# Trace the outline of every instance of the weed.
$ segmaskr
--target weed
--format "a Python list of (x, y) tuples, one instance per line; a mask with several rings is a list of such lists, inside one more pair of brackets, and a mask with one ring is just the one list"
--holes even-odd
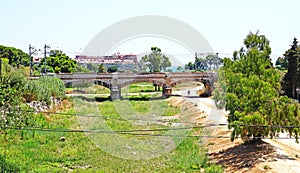
[[(6, 146), (7, 154), (6, 159), (0, 158), (0, 163), (3, 168), (13, 170), (28, 172), (124, 172), (187, 172), (199, 170), (204, 167), (207, 172), (222, 172), (222, 167), (214, 165), (209, 165), (205, 149), (198, 145), (198, 139), (188, 137), (182, 140), (174, 138), (174, 143), (179, 145), (171, 152), (156, 158), (146, 160), (127, 160), (112, 156), (96, 146), (85, 133), (67, 133), (47, 132), (24, 130), (22, 134), (22, 139), (20, 139), (21, 132), (12, 131), (8, 142)], [(85, 115), (94, 115), (108, 117), (105, 121), (112, 130), (149, 129), (166, 128), (168, 125), (153, 123), (144, 124), (140, 123), (135, 123), (125, 118), (134, 119), (149, 119), (152, 115), (156, 118), (162, 116), (170, 116), (175, 115), (180, 112), (180, 108), (173, 107), (163, 100), (139, 101), (132, 101), (128, 100), (120, 101), (105, 101), (97, 104), (92, 102), (74, 99), (73, 101), (77, 103), (78, 114)], [(39, 126), (43, 128), (64, 129), (80, 129), (79, 117), (74, 116), (53, 114), (49, 115), (45, 119), (45, 115), (35, 115), (35, 120)], [(67, 113), (74, 113), (76, 108), (68, 110)], [(62, 136), (66, 138), (65, 142), (59, 141)], [(94, 123), (94, 128), (99, 128), (100, 124)], [(4, 142), (4, 137), (0, 135), (0, 142)], [(142, 140), (148, 139), (148, 137), (134, 138)], [(3, 146), (0, 146), (0, 152), (4, 150)], [(195, 129), (195, 131), (200, 133), (200, 129)], [(123, 135), (127, 138), (132, 137)], [(91, 117), (82, 117), (88, 119)]]
[(263, 167), (264, 170), (268, 170), (272, 168), (269, 167), (271, 166), (265, 165)]

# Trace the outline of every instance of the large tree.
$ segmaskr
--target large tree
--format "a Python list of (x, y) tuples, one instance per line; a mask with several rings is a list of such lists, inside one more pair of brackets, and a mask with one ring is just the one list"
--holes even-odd
[(195, 57), (195, 61), (194, 63), (190, 62), (189, 63), (185, 65), (186, 70), (204, 71), (212, 71), (219, 69), (219, 66), (222, 65), (222, 61), (223, 61), (219, 56), (218, 58), (218, 54), (215, 55), (211, 54), (205, 57)]
[(300, 126), (300, 111), (299, 106), (290, 99), (284, 96), (279, 96), (281, 87), (280, 83), (281, 75), (280, 71), (272, 66), (270, 58), (269, 58), (271, 51), (267, 38), (263, 35), (250, 33), (244, 41), (245, 48), (243, 47), (238, 51), (234, 52), (233, 59), (226, 58), (224, 61), (224, 65), (219, 72), (219, 82), (216, 89), (213, 93), (214, 98), (218, 107), (225, 107), (229, 112), (228, 123), (229, 121), (229, 128), (232, 129), (231, 139), (233, 140), (240, 136), (243, 138), (249, 138), (253, 137), (257, 139), (268, 136), (272, 137), (281, 131), (285, 131), (295, 136), (297, 141), (300, 130), (296, 128), (285, 127), (288, 126)]
[(9, 60), (9, 64), (15, 67), (19, 67), (21, 65), (25, 66), (29, 66), (30, 64), (30, 56), (26, 53), (19, 49), (17, 49), (13, 47), (9, 47), (0, 45), (0, 58), (7, 58)]
[(161, 49), (157, 47), (151, 47), (151, 53), (142, 57), (141, 62), (142, 63), (146, 65), (150, 72), (156, 72), (165, 71), (167, 67), (171, 67), (171, 62), (170, 62), (168, 57), (162, 54)]
[(118, 71), (118, 66), (116, 65), (115, 65), (108, 67), (107, 70), (108, 73), (113, 73)]
[(194, 63), (190, 62), (189, 63), (185, 65), (185, 70), (194, 70), (195, 68), (195, 67)]
[(300, 51), (298, 46), (298, 42), (296, 38), (294, 38), (293, 43), (290, 49), (286, 51), (286, 52), (284, 55), (288, 62), (287, 72), (284, 77), (283, 82), (283, 89), (285, 93), (288, 97), (296, 99), (297, 98), (298, 98), (296, 90), (297, 87), (300, 87), (300, 67), (299, 69), (300, 61)]
[[(52, 70), (56, 73), (62, 72), (63, 73), (68, 73), (73, 72), (76, 70), (77, 62), (74, 60), (70, 58), (64, 53), (60, 50), (51, 50), (50, 52), (50, 56), (48, 57), (46, 57), (47, 72), (52, 71)], [(44, 70), (45, 59), (43, 58), (39, 66), (40, 67), (43, 72)]]

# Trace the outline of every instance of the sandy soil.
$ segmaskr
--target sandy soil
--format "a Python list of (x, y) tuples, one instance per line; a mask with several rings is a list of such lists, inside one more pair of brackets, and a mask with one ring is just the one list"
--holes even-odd
[[(245, 172), (256, 173), (260, 172), (273, 173), (295, 173), (300, 172), (300, 144), (295, 143), (295, 139), (278, 139), (274, 140), (270, 139), (265, 139), (261, 141), (258, 141), (245, 145), (241, 139), (237, 139), (231, 142), (230, 137), (230, 132), (226, 126), (219, 126), (215, 127), (211, 127), (206, 129), (207, 136), (222, 136), (222, 138), (204, 138), (202, 139), (208, 150), (208, 154), (211, 161), (212, 162), (223, 165), (225, 169), (224, 172)], [(215, 106), (211, 98), (200, 98), (196, 96), (195, 91), (190, 90), (190, 94), (189, 96), (186, 90), (176, 92), (188, 101), (196, 105), (198, 109), (206, 114), (205, 118), (200, 118), (198, 123), (227, 123), (226, 111), (218, 110)]]

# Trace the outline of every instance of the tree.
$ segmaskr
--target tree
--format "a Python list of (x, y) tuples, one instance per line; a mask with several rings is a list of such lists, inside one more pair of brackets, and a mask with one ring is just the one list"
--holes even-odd
[[(76, 70), (77, 62), (74, 60), (70, 58), (60, 50), (51, 50), (50, 52), (50, 56), (46, 58), (47, 71), (53, 69), (54, 72), (57, 73), (61, 72), (64, 73), (68, 73), (73, 72)], [(43, 58), (40, 63), (39, 68), (41, 68), (41, 70), (45, 70), (43, 69), (44, 67), (45, 59)]]
[(104, 73), (108, 71), (107, 70), (104, 65), (105, 64), (100, 64), (98, 68), (98, 72), (100, 73)]
[(238, 51), (234, 52), (233, 56), (233, 60), (226, 58), (224, 60), (224, 65), (219, 72), (219, 82), (213, 94), (216, 105), (220, 108), (225, 107), (229, 112), (228, 123), (229, 121), (229, 128), (233, 130), (231, 134), (231, 139), (233, 140), (238, 137), (260, 139), (266, 136), (274, 136), (281, 131), (285, 131), (296, 137), (296, 141), (298, 141), (299, 129), (283, 127), (279, 126), (300, 126), (300, 107), (290, 99), (284, 96), (279, 96), (281, 86), (280, 84), (281, 74), (279, 70), (273, 67), (269, 58), (271, 51), (267, 38), (263, 35), (258, 35), (258, 31), (256, 34), (250, 33), (244, 41), (245, 48), (243, 47)]
[(277, 69), (282, 70), (283, 71), (288, 69), (288, 61), (286, 57), (284, 56), (285, 57), (280, 57), (277, 59), (275, 64)]
[(200, 71), (217, 70), (222, 63), (222, 59), (218, 57), (218, 54), (214, 55), (211, 54), (211, 55), (206, 56), (205, 58), (201, 57), (195, 57), (195, 61), (194, 63), (190, 62), (185, 66), (186, 69)]
[(107, 68), (107, 70), (109, 73), (113, 73), (118, 71), (118, 66), (114, 65), (115, 66), (111, 66)]
[(182, 66), (178, 66), (176, 70), (176, 71), (181, 72), (183, 71), (183, 67)]
[(78, 64), (76, 67), (75, 73), (76, 72), (83, 73), (87, 73), (92, 71), (85, 66), (81, 64)]
[(297, 86), (300, 87), (300, 67), (299, 69), (300, 63), (300, 51), (298, 46), (298, 42), (296, 38), (295, 37), (292, 45), (290, 49), (286, 51), (285, 55), (284, 53), (285, 58), (287, 61), (288, 67), (287, 65), (287, 70), (288, 70), (283, 79), (283, 90), (288, 97), (296, 99), (298, 97), (297, 94), (296, 90)]
[(14, 67), (19, 67), (21, 65), (25, 66), (29, 66), (30, 64), (30, 57), (26, 52), (25, 54), (22, 50), (14, 48), (15, 47), (8, 47), (0, 45), (0, 58), (7, 58), (9, 60), (9, 64), (13, 66)]
[(189, 63), (185, 65), (185, 70), (194, 70), (195, 65), (191, 62), (189, 62)]
[(208, 69), (208, 63), (206, 59), (204, 58), (195, 58), (195, 64), (194, 62), (195, 65), (194, 66), (195, 70), (202, 71), (207, 71)]
[(141, 63), (146, 65), (150, 72), (159, 72), (163, 70), (165, 71), (167, 67), (171, 67), (171, 62), (170, 62), (168, 57), (162, 54), (161, 49), (157, 47), (151, 47), (151, 51), (153, 51), (148, 55), (143, 56), (141, 60)]
[(164, 55), (162, 55), (161, 64), (161, 70), (166, 71), (167, 67), (171, 67), (171, 61), (170, 63), (169, 58)]

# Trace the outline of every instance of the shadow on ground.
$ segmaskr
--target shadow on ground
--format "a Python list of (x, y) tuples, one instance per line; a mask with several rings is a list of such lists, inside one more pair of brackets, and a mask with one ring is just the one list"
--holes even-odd
[[(93, 97), (77, 96), (71, 96), (74, 98), (78, 98), (85, 101), (92, 102), (96, 102), (94, 101), (98, 102), (111, 101), (111, 98), (109, 97)], [(121, 100), (139, 101), (144, 101), (159, 100), (163, 100), (167, 98), (162, 97), (155, 97), (151, 98), (145, 97), (133, 97), (131, 98), (121, 98)]]
[(235, 172), (236, 171), (244, 168), (248, 168), (251, 169), (257, 164), (268, 161), (275, 161), (278, 159), (284, 159), (295, 160), (292, 158), (290, 158), (284, 155), (278, 154), (275, 151), (274, 147), (267, 143), (263, 141), (262, 141), (257, 140), (250, 143), (236, 146), (233, 147), (223, 151), (219, 151), (218, 153), (213, 153), (209, 154), (210, 158), (211, 158), (216, 161), (215, 163), (222, 165), (226, 168), (230, 167), (231, 171)]

